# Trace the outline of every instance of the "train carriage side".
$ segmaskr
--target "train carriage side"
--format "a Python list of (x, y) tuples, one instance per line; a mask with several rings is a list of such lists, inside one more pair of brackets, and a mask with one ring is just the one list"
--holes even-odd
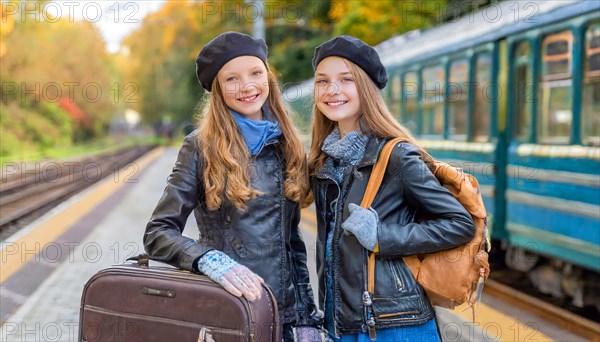
[(389, 66), (390, 82), (384, 92), (398, 120), (411, 129), (433, 156), (461, 167), (476, 176), (482, 185), (481, 190), (490, 218), (492, 235), (506, 250), (506, 264), (513, 269), (527, 271), (534, 284), (542, 291), (561, 298), (570, 297), (575, 305), (593, 304), (600, 308), (597, 292), (600, 259), (600, 5), (589, 2), (576, 2), (563, 5), (538, 17), (523, 28), (511, 26), (505, 35), (492, 35), (488, 41), (462, 42), (460, 48), (440, 44), (440, 48)]
[(499, 79), (497, 69), (506, 68), (507, 62), (502, 60), (500, 51), (505, 48), (503, 42), (487, 42), (478, 45), (447, 53), (442, 49), (389, 67), (390, 82), (384, 93), (396, 118), (416, 135), (419, 141), (433, 157), (463, 169), (477, 178), (488, 213), (489, 226), (495, 237), (504, 238), (503, 223), (503, 187), (497, 185), (504, 183), (502, 169), (496, 166), (503, 165), (500, 145), (504, 140), (498, 138), (503, 129), (498, 127), (498, 109), (502, 107), (503, 102), (496, 100), (505, 89), (506, 79)]
[[(506, 229), (509, 241), (506, 261), (510, 267), (529, 272), (530, 277), (540, 290), (558, 297), (571, 297), (574, 305), (594, 304), (600, 309), (596, 290), (600, 268), (600, 15), (600, 7), (595, 10), (558, 22), (550, 23), (508, 38), (507, 43), (510, 62), (509, 84), (512, 90), (508, 95), (508, 132), (506, 202)], [(539, 259), (538, 254), (547, 257)]]

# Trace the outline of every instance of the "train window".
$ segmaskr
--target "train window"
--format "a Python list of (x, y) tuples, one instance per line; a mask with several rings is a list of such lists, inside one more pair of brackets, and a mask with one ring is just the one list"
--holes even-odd
[(451, 63), (450, 68), (450, 79), (448, 99), (449, 113), (449, 132), (452, 139), (457, 140), (466, 140), (467, 134), (467, 110), (468, 96), (469, 64), (467, 60), (458, 60)]
[(426, 135), (442, 135), (444, 126), (444, 91), (445, 87), (444, 76), (445, 74), (443, 66), (433, 66), (423, 69), (422, 110), (423, 123), (422, 132)]
[(572, 120), (572, 100), (571, 91), (572, 81), (571, 76), (572, 60), (571, 56), (572, 48), (572, 35), (570, 31), (564, 31), (559, 33), (546, 36), (543, 40), (542, 45), (542, 55), (543, 65), (540, 85), (538, 113), (538, 134), (540, 142), (549, 143), (568, 143), (570, 135)]
[(474, 97), (473, 124), (473, 137), (475, 142), (484, 142), (488, 141), (490, 124), (490, 105), (489, 94), (491, 78), (491, 56), (488, 52), (477, 56), (476, 63)]
[(514, 104), (515, 106), (513, 122), (513, 133), (516, 138), (522, 141), (527, 141), (531, 133), (531, 108), (530, 104), (532, 100), (533, 92), (533, 86), (531, 80), (531, 73), (529, 61), (530, 53), (530, 44), (526, 40), (518, 44), (515, 50), (514, 67), (514, 83), (513, 87), (514, 95)]
[(585, 42), (585, 65), (583, 83), (582, 124), (582, 141), (586, 144), (600, 146), (600, 23), (596, 23), (589, 26), (586, 33)]
[(390, 95), (392, 113), (394, 117), (398, 117), (400, 113), (400, 96), (401, 84), (400, 75), (395, 73), (392, 77), (391, 82), (391, 97)]
[(413, 133), (417, 133), (418, 101), (418, 88), (417, 72), (408, 72), (404, 74), (403, 86), (402, 90), (404, 106), (404, 110), (402, 114), (402, 118), (401, 123)]
[(564, 31), (559, 33), (547, 36), (543, 42), (543, 72), (546, 79), (561, 79), (566, 77), (570, 77), (571, 73), (572, 37), (572, 35), (570, 31)]

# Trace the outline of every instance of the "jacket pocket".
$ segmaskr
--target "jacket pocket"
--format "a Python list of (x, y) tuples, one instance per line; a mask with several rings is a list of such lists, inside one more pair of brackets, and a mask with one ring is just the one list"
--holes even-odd
[(394, 297), (401, 294), (410, 296), (416, 294), (415, 290), (410, 278), (408, 280), (402, 267), (404, 267), (402, 259), (392, 258), (376, 258), (375, 265), (375, 296), (386, 297)]
[(374, 296), (372, 305), (375, 317), (378, 321), (397, 320), (409, 320), (421, 314), (423, 310), (423, 299), (420, 295), (406, 296), (399, 295), (394, 297), (388, 297)]

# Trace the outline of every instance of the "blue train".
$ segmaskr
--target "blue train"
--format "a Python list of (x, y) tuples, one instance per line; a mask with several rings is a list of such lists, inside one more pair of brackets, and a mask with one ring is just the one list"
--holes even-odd
[[(527, 273), (535, 286), (543, 292), (569, 301), (577, 307), (592, 305), (600, 308), (600, 1), (518, 1), (508, 0), (434, 28), (414, 31), (389, 39), (376, 47), (388, 71), (389, 82), (383, 92), (397, 119), (411, 130), (434, 157), (461, 167), (478, 178), (489, 215), (490, 226), (496, 249), (501, 251), (508, 267)], [(301, 119), (301, 125), (309, 126), (312, 96), (312, 79), (299, 85), (287, 87), (284, 95)]]

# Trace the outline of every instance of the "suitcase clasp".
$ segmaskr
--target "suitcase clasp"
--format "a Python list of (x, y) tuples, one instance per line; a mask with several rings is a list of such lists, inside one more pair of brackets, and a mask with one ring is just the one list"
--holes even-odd
[(204, 327), (200, 330), (199, 335), (197, 342), (215, 342), (214, 338), (213, 337), (210, 333), (208, 329), (205, 327)]
[(154, 289), (146, 287), (142, 287), (142, 291), (140, 291), (144, 294), (159, 296), (171, 298), (175, 298), (176, 292), (171, 290), (164, 290)]

